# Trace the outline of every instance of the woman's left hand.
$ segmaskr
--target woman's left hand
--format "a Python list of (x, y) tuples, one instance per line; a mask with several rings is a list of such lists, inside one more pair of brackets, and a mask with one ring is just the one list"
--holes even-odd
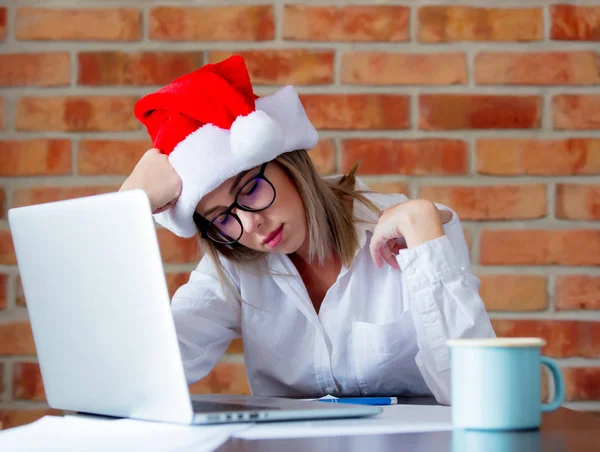
[(376, 265), (381, 268), (384, 261), (397, 270), (399, 266), (395, 257), (402, 248), (411, 248), (444, 235), (443, 225), (452, 219), (452, 211), (439, 210), (434, 203), (423, 199), (414, 199), (396, 205), (382, 211), (378, 223), (374, 229), (370, 244), (370, 250), (372, 258)]

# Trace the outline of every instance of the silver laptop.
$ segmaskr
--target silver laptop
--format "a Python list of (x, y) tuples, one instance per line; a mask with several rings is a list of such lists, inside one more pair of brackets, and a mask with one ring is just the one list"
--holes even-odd
[(154, 223), (148, 198), (141, 189), (10, 209), (8, 216), (46, 395), (50, 406), (57, 409), (112, 416), (187, 424), (354, 417), (374, 415), (382, 410), (378, 407), (328, 403), (278, 398), (228, 395), (190, 395), (184, 374)]

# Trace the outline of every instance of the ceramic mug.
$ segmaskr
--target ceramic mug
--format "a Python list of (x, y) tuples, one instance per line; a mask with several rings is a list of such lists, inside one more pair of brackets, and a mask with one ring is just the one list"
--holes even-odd
[[(541, 348), (547, 343), (541, 338), (489, 338), (487, 339), (455, 339), (446, 341), (451, 353), (451, 365), (452, 421), (455, 428), (493, 430), (518, 430), (539, 428), (541, 419), (541, 412), (553, 411), (560, 407), (564, 400), (564, 382), (558, 365), (551, 359), (541, 355)], [(553, 400), (548, 403), (541, 403), (541, 365), (548, 366), (553, 378), (555, 391)]]
[(452, 452), (549, 452), (546, 447), (542, 448), (541, 430), (514, 431), (471, 430), (464, 429), (454, 429), (452, 433)]

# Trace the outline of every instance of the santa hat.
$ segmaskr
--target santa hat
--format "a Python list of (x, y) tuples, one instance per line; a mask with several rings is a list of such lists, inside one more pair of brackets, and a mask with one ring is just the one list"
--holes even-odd
[(141, 98), (134, 107), (135, 116), (146, 126), (155, 147), (168, 156), (169, 161), (182, 180), (182, 191), (175, 206), (154, 216), (157, 222), (180, 237), (191, 237), (197, 233), (193, 220), (193, 214), (201, 198), (232, 176), (271, 160), (283, 153), (300, 149), (309, 150), (317, 144), (318, 138), (317, 132), (309, 120), (294, 88), (287, 86), (268, 96), (258, 98), (254, 95), (248, 72), (242, 57), (235, 55), (219, 63), (206, 65), (195, 71), (178, 78), (168, 85)]

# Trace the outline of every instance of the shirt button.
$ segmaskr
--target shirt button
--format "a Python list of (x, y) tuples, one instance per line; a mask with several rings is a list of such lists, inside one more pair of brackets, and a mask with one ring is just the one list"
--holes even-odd
[(416, 272), (415, 271), (414, 267), (408, 267), (405, 271), (407, 275), (412, 275)]
[(429, 321), (430, 323), (434, 323), (436, 322), (438, 318), (437, 314), (431, 314), (429, 317)]

